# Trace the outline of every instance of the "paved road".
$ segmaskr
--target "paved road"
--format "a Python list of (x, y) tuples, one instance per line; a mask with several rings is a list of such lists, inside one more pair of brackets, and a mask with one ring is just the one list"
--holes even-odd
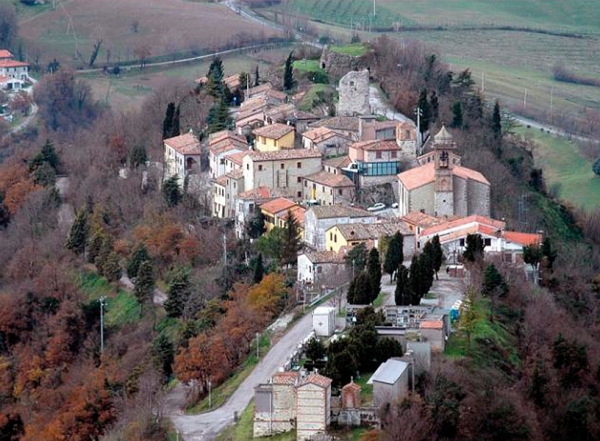
[(234, 411), (241, 415), (254, 395), (254, 387), (267, 381), (287, 359), (297, 346), (312, 330), (312, 317), (310, 313), (299, 320), (270, 350), (225, 404), (212, 412), (196, 415), (185, 415), (179, 407), (184, 400), (184, 388), (180, 386), (168, 394), (164, 404), (164, 416), (169, 417), (179, 431), (181, 439), (188, 441), (203, 441), (214, 440), (219, 433), (234, 420)]
[(569, 133), (557, 127), (542, 123), (517, 115), (511, 115), (514, 120), (523, 125), (533, 127), (531, 128), (543, 130), (553, 135), (569, 139), (572, 139), (587, 142), (593, 142), (597, 143), (600, 142), (599, 140), (594, 138), (590, 138), (585, 136)]
[(369, 88), (369, 103), (371, 107), (372, 113), (380, 115), (384, 115), (387, 119), (392, 120), (396, 120), (404, 122), (408, 121), (412, 122), (412, 120), (404, 115), (398, 112), (390, 105), (384, 99), (381, 95), (380, 90), (375, 86), (371, 85)]

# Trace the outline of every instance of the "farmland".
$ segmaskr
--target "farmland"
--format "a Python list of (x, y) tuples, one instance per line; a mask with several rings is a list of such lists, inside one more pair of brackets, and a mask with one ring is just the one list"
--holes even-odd
[(120, 63), (137, 60), (142, 49), (150, 57), (189, 55), (210, 52), (227, 45), (234, 46), (267, 39), (275, 34), (271, 29), (245, 20), (224, 6), (213, 3), (191, 2), (180, 0), (123, 0), (119, 1), (91, 0), (73, 0), (58, 2), (54, 11), (47, 6), (19, 7), (21, 20), (20, 33), (26, 44), (28, 52), (41, 54), (43, 64), (56, 58), (63, 64), (67, 63), (76, 67), (87, 67), (94, 43), (101, 40), (102, 44), (96, 64), (100, 66), (116, 62)]

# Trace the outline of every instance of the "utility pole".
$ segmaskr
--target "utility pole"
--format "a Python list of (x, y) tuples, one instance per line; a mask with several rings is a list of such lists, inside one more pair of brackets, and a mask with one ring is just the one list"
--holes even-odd
[(104, 311), (103, 311), (105, 304), (106, 297), (104, 296), (99, 297), (100, 309), (100, 351), (102, 355), (104, 348), (104, 320), (103, 315)]
[(485, 73), (486, 72), (482, 71), (482, 84), (481, 91), (482, 93), (485, 92)]
[(375, 0), (373, 0), (373, 16), (377, 15), (376, 14), (376, 7)]
[(223, 240), (223, 257), (225, 270), (227, 267), (227, 263), (228, 265), (227, 258), (227, 234), (225, 229), (224, 227)]
[(259, 332), (256, 332), (256, 350), (257, 364), (259, 360)]
[(523, 106), (525, 109), (527, 102), (527, 100), (528, 90), (529, 89), (525, 88), (524, 97)]
[(210, 378), (208, 381), (209, 403), (209, 409), (212, 409), (212, 394), (211, 396), (212, 382)]
[(420, 128), (420, 118), (422, 115), (422, 111), (420, 107), (415, 108), (415, 113), (417, 117), (417, 151), (420, 153), (421, 150), (422, 136)]

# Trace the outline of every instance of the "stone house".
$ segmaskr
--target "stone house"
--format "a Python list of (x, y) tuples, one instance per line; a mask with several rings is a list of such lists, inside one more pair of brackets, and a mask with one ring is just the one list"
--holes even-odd
[(370, 224), (344, 224), (336, 225), (327, 230), (326, 235), (326, 244), (327, 250), (338, 252), (343, 248), (351, 248), (361, 243), (366, 243), (372, 241), (378, 246), (379, 240), (385, 236), (391, 236), (399, 231), (403, 236), (403, 250), (404, 260), (409, 260), (415, 252), (415, 235), (404, 222), (392, 220), (390, 221), (383, 221)]
[(324, 157), (333, 156), (337, 156), (348, 153), (348, 147), (351, 143), (351, 139), (327, 127), (317, 127), (302, 133), (302, 146), (306, 149), (316, 149), (320, 151)]
[(420, 236), (421, 232), (425, 229), (429, 228), (444, 222), (444, 220), (438, 218), (419, 211), (413, 211), (401, 217), (401, 220), (407, 224), (410, 230), (414, 233), (417, 240)]
[(402, 155), (402, 149), (393, 141), (371, 140), (373, 141), (363, 141), (352, 144), (349, 148), (349, 157), (355, 166), (353, 169), (358, 175), (356, 182), (363, 186), (396, 181), (398, 173), (400, 170), (400, 159)]
[(303, 185), (304, 199), (311, 201), (311, 203), (315, 202), (319, 205), (333, 205), (341, 203), (350, 204), (355, 198), (355, 185), (349, 178), (342, 174), (334, 174), (323, 171), (304, 177)]
[(294, 128), (290, 125), (275, 123), (252, 130), (255, 138), (254, 150), (261, 152), (268, 152), (277, 151), (283, 149), (294, 149), (295, 133)]
[(249, 136), (255, 128), (261, 127), (264, 123), (264, 111), (267, 106), (267, 102), (265, 98), (261, 97), (256, 97), (243, 102), (238, 111), (235, 122), (236, 132), (240, 135)]
[(320, 433), (325, 433), (330, 423), (331, 413), (331, 386), (332, 380), (319, 374), (311, 374), (300, 382), (296, 387), (296, 407), (297, 415), (296, 420), (297, 440), (302, 441), (309, 440), (314, 436)]
[(306, 251), (298, 256), (297, 267), (297, 280), (305, 284), (319, 286), (324, 285), (328, 286), (332, 285), (339, 286), (340, 283), (348, 278), (348, 272), (342, 255), (331, 251)]
[(225, 157), (232, 154), (247, 151), (249, 147), (245, 137), (230, 131), (224, 130), (210, 135), (208, 140), (209, 160), (211, 178), (215, 178), (227, 172), (225, 161)]
[(246, 234), (245, 231), (246, 225), (249, 219), (254, 216), (260, 205), (272, 199), (272, 197), (270, 189), (264, 186), (260, 186), (240, 193), (235, 198), (235, 223), (236, 237), (240, 239), (244, 238)]
[(242, 151), (244, 152), (230, 153), (228, 152), (223, 158), (225, 169), (225, 174), (235, 170), (242, 170), (243, 166), (243, 159), (249, 152), (249, 150)]
[(359, 118), (354, 116), (335, 116), (337, 117), (324, 118), (309, 125), (310, 128), (321, 127), (325, 127), (335, 131), (350, 139), (354, 142), (360, 141), (359, 132), (360, 134)]
[(180, 187), (183, 188), (187, 177), (191, 173), (197, 171), (201, 160), (201, 147), (200, 143), (194, 134), (190, 132), (182, 135), (164, 140), (164, 181), (176, 176)]
[(389, 141), (394, 141), (396, 138), (396, 129), (398, 122), (396, 121), (379, 121), (376, 116), (361, 116), (359, 119), (359, 136), (361, 141), (370, 141), (374, 140)]
[(337, 107), (337, 116), (346, 116), (367, 115), (371, 114), (371, 107), (369, 101), (369, 71), (365, 69), (360, 71), (353, 71), (349, 72), (341, 78), (338, 85), (339, 99)]
[(380, 365), (366, 384), (373, 384), (373, 402), (374, 406), (381, 406), (394, 401), (399, 401), (408, 396), (409, 390), (409, 364), (405, 362), (393, 359), (390, 359)]
[(274, 374), (270, 383), (266, 384), (262, 384), (255, 388), (255, 407), (253, 431), (253, 437), (271, 436), (280, 433), (289, 432), (295, 428), (296, 412), (296, 387), (300, 379), (300, 374), (297, 372), (279, 372)]
[(273, 88), (270, 83), (264, 83), (250, 88), (249, 88), (244, 91), (244, 96), (245, 102), (250, 99), (259, 97), (264, 98), (267, 92)]
[(248, 190), (260, 186), (265, 186), (271, 189), (275, 195), (289, 197), (300, 200), (303, 195), (303, 186), (302, 181), (304, 176), (316, 173), (322, 169), (321, 153), (317, 151), (300, 149), (285, 149), (280, 151), (260, 152), (252, 151), (243, 158), (243, 168), (245, 183), (244, 189)]
[(344, 169), (350, 166), (351, 162), (352, 162), (348, 156), (342, 156), (340, 157), (327, 159), (323, 161), (323, 170), (331, 174), (344, 174)]
[(295, 112), (296, 108), (293, 104), (280, 104), (275, 106), (269, 107), (264, 110), (264, 124), (267, 125), (278, 123), (282, 124), (286, 124), (289, 118), (293, 116)]
[(435, 216), (467, 216), (473, 214), (489, 216), (490, 212), (490, 183), (482, 174), (474, 170), (458, 165), (454, 152), (456, 145), (448, 131), (443, 126), (439, 133), (435, 135), (433, 146), (434, 150), (432, 161), (401, 173), (397, 176), (399, 189), (399, 209), (401, 217), (413, 211), (420, 211)]
[(319, 251), (326, 251), (326, 231), (335, 225), (355, 223), (373, 223), (377, 220), (376, 216), (365, 210), (357, 208), (340, 205), (330, 205), (326, 206), (314, 206), (305, 212), (305, 243), (313, 249)]

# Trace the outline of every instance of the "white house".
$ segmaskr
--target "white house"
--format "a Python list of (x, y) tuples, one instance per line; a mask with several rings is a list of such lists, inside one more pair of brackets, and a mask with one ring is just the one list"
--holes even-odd
[(228, 172), (226, 165), (226, 156), (238, 153), (242, 153), (248, 150), (248, 145), (244, 136), (225, 130), (210, 135), (208, 143), (209, 159), (211, 178), (216, 178)]
[(306, 251), (298, 256), (298, 265), (297, 280), (302, 283), (319, 286), (323, 285), (338, 286), (348, 278), (346, 266), (342, 256), (337, 253), (330, 251)]
[(180, 187), (184, 187), (185, 178), (199, 166), (201, 158), (201, 148), (200, 143), (194, 134), (190, 132), (182, 135), (164, 140), (164, 180), (177, 176)]
[(357, 223), (374, 223), (378, 218), (369, 212), (361, 209), (339, 205), (331, 205), (327, 206), (312, 206), (305, 214), (305, 243), (317, 251), (326, 251), (326, 231), (333, 226), (338, 224)]

